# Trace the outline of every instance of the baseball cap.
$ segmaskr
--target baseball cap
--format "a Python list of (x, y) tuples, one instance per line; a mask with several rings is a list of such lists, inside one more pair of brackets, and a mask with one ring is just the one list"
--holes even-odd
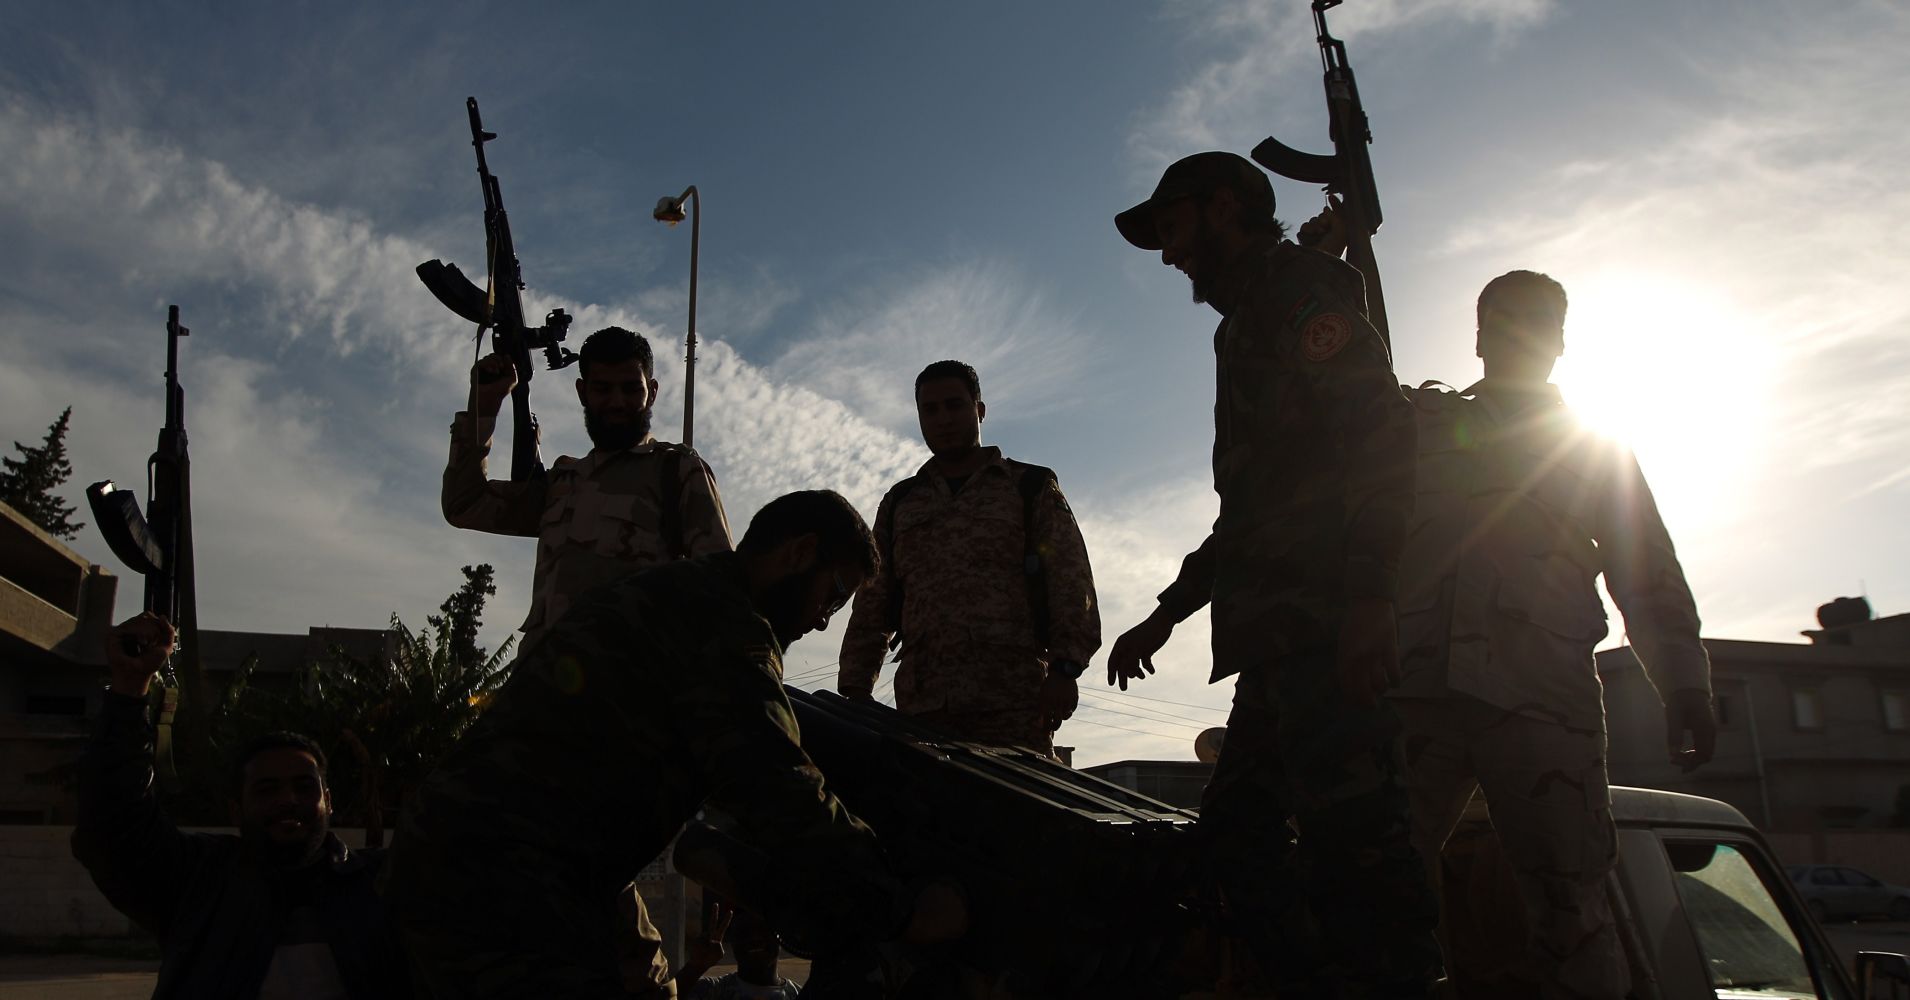
[(1272, 216), (1275, 203), (1273, 191), (1266, 174), (1244, 157), (1226, 151), (1210, 151), (1190, 155), (1167, 167), (1149, 199), (1117, 215), (1114, 220), (1122, 236), (1136, 248), (1158, 252), (1163, 247), (1156, 233), (1155, 213), (1159, 207), (1187, 197), (1204, 197), (1220, 187), (1232, 188), (1249, 212)]

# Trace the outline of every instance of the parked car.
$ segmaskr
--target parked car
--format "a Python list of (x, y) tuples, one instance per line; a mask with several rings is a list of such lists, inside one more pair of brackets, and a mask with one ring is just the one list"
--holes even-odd
[(1862, 871), (1843, 865), (1794, 865), (1787, 869), (1787, 874), (1815, 917), (1820, 921), (1872, 917), (1882, 917), (1897, 921), (1910, 921), (1910, 888), (1888, 884)]

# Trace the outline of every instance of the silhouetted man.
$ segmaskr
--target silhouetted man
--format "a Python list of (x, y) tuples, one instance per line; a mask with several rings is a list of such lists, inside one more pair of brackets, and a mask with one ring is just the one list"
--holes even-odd
[(1200, 810), (1216, 877), (1224, 884), (1236, 931), (1280, 995), (1319, 995), (1335, 988), (1361, 996), (1423, 996), (1437, 977), (1436, 908), (1412, 844), (1394, 714), (1380, 696), (1396, 678), (1394, 607), (1397, 562), (1412, 501), (1413, 423), (1382, 340), (1366, 318), (1361, 276), (1334, 258), (1284, 242), (1267, 176), (1242, 157), (1210, 151), (1171, 164), (1149, 199), (1115, 217), (1123, 237), (1189, 276), (1195, 301), (1211, 304), (1222, 318), (1214, 337), (1218, 382), (1213, 472), (1221, 509), (1210, 536), (1188, 558), (1150, 617), (1118, 638), (1109, 656), (1109, 683), (1141, 678), (1177, 623), (1212, 604), (1213, 681), (1239, 675), (1227, 738)]

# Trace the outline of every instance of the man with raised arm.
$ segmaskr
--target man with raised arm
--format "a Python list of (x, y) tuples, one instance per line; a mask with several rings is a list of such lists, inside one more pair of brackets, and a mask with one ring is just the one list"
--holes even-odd
[(1440, 972), (1434, 931), (1437, 909), (1412, 844), (1395, 715), (1381, 696), (1397, 678), (1394, 609), (1397, 564), (1412, 501), (1414, 424), (1391, 370), (1388, 349), (1368, 320), (1360, 274), (1337, 259), (1283, 241), (1269, 181), (1255, 165), (1232, 153), (1208, 151), (1169, 165), (1150, 198), (1115, 217), (1123, 238), (1189, 276), (1194, 298), (1219, 312), (1213, 475), (1220, 517), (1148, 618), (1115, 641), (1108, 663), (1110, 684), (1144, 677), (1176, 624), (1211, 604), (1214, 682), (1238, 675), (1226, 740), (1200, 811), (1235, 933), (1278, 995), (1426, 996)]

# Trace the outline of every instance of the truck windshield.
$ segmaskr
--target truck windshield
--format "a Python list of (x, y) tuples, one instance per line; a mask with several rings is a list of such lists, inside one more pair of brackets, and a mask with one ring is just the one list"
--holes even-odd
[(1667, 843), (1667, 852), (1677, 873), (1678, 889), (1704, 959), (1716, 997), (1814, 997), (1818, 995), (1798, 940), (1752, 865), (1737, 849), (1727, 844)]

